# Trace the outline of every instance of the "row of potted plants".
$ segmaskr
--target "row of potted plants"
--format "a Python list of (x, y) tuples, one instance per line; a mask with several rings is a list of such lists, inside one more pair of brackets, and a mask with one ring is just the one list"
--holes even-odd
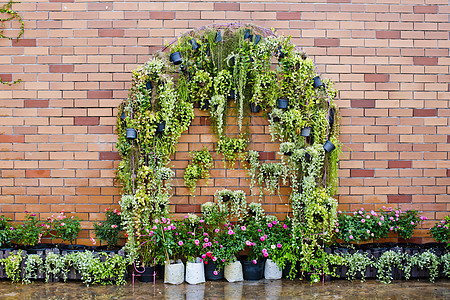
[[(81, 246), (79, 245), (73, 245), (81, 230), (81, 219), (75, 216), (67, 216), (64, 210), (56, 216), (53, 215), (46, 220), (42, 221), (34, 214), (26, 212), (24, 221), (20, 223), (15, 223), (9, 218), (4, 216), (0, 216), (0, 249), (17, 248), (21, 248), (29, 252), (34, 252), (45, 247), (50, 248), (56, 247), (55, 245), (41, 244), (42, 238), (51, 238), (52, 241), (59, 240), (63, 242), (69, 242), (71, 246), (63, 245), (61, 247), (71, 251)], [(117, 249), (118, 242), (121, 237), (122, 225), (120, 213), (117, 209), (106, 209), (106, 220), (94, 224), (94, 231), (96, 238), (102, 242), (107, 243), (107, 248), (112, 249)], [(95, 246), (97, 240), (90, 238)], [(88, 247), (81, 247), (84, 249)]]

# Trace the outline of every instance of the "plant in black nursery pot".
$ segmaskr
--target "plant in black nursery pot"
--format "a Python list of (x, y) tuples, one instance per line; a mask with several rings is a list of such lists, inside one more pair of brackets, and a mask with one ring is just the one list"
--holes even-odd
[(121, 212), (116, 209), (113, 210), (108, 208), (105, 213), (106, 213), (106, 220), (94, 224), (95, 236), (101, 241), (107, 243), (107, 249), (116, 249), (118, 246), (118, 242), (121, 237), (120, 233), (122, 230), (122, 223), (120, 213)]

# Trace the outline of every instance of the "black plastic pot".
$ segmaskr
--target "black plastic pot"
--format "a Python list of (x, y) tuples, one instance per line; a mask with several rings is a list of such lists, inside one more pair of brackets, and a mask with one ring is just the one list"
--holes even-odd
[(164, 121), (160, 123), (159, 123), (157, 127), (157, 132), (161, 133), (164, 132), (166, 124), (166, 122)]
[(217, 31), (215, 38), (215, 42), (220, 42), (222, 41), (222, 37), (220, 29), (219, 31)]
[(252, 103), (250, 104), (251, 112), (254, 113), (259, 113), (261, 110), (261, 106), (258, 104)]
[(284, 152), (282, 153), (286, 156), (291, 156), (292, 155), (292, 151), (287, 151), (289, 152)]
[(281, 59), (285, 57), (285, 54), (282, 50), (282, 46), (279, 46), (278, 49), (278, 58)]
[(311, 131), (311, 127), (305, 127), (301, 129), (301, 136), (308, 137), (310, 136)]
[(137, 131), (133, 128), (127, 128), (126, 131), (126, 138), (129, 139), (136, 139), (137, 137)]
[(126, 115), (124, 110), (121, 115), (121, 119), (123, 122), (126, 118)]
[(182, 63), (181, 53), (179, 52), (175, 52), (170, 55), (170, 60), (175, 64), (173, 65), (178, 65)]
[(152, 85), (150, 81), (146, 82), (146, 88), (147, 90), (151, 90), (152, 89)]
[(328, 120), (329, 121), (329, 125), (332, 126), (334, 122), (335, 116), (335, 110), (334, 108), (330, 108)]
[[(217, 265), (213, 262), (208, 262), (208, 264), (205, 264), (204, 267), (205, 275), (205, 279), (208, 281), (215, 281), (220, 280), (224, 278), (224, 271), (223, 267), (221, 271), (218, 271), (217, 270)], [(214, 271), (217, 271), (217, 274), (218, 275), (214, 275)]]
[(323, 147), (324, 148), (326, 152), (330, 153), (331, 152), (335, 149), (335, 145), (331, 142), (328, 140), (327, 140)]
[(145, 269), (143, 273), (140, 273), (140, 276), (137, 276), (138, 280), (138, 281), (143, 282), (153, 282), (154, 276), (155, 276), (154, 271), (155, 273), (155, 267), (145, 267)]
[(236, 94), (235, 90), (230, 90), (230, 92), (228, 96), (226, 97), (230, 100), (235, 99), (236, 95)]
[(90, 247), (85, 245), (80, 245), (74, 244), (76, 245), (61, 245), (60, 248), (61, 251), (65, 251), (69, 253), (72, 252), (83, 252), (87, 250), (90, 250)]
[(195, 39), (191, 39), (189, 42), (192, 46), (192, 50), (196, 51), (199, 47), (199, 46), (196, 41)]
[(225, 195), (223, 196), (222, 197), (222, 201), (224, 202), (228, 202), (230, 199), (230, 195)]
[(248, 261), (244, 260), (245, 261), (241, 261), (243, 268), (243, 274), (244, 280), (254, 281), (263, 279), (264, 275), (264, 267), (265, 263), (264, 260), (258, 260), (256, 264), (255, 265), (252, 261)]
[(283, 109), (287, 109), (288, 107), (289, 101), (286, 99), (279, 98), (278, 101), (278, 108)]
[(204, 102), (206, 103), (200, 103), (200, 110), (207, 110), (209, 107), (209, 101)]
[(318, 76), (317, 76), (313, 78), (314, 82), (313, 84), (314, 88), (319, 88), (323, 86), (323, 84), (320, 77)]
[(259, 42), (260, 42), (262, 37), (260, 36), (262, 35), (254, 35), (252, 39), (252, 40), (256, 46)]
[(246, 29), (244, 35), (244, 39), (246, 39), (250, 38), (250, 29)]

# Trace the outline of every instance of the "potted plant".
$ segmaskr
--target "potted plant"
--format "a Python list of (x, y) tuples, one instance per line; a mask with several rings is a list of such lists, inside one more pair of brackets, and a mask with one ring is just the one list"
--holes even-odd
[(192, 163), (187, 166), (184, 173), (184, 178), (185, 184), (191, 191), (191, 195), (195, 195), (196, 186), (196, 182), (200, 179), (205, 179), (208, 185), (209, 172), (213, 164), (213, 160), (211, 155), (206, 145), (202, 150), (198, 151), (192, 151), (189, 153), (192, 158)]
[[(430, 233), (434, 240), (435, 240), (440, 243), (444, 243), (447, 247), (449, 246), (448, 242), (450, 241), (450, 216), (445, 216), (444, 220), (438, 221), (440, 222), (435, 223), (435, 225), (429, 229)], [(422, 221), (423, 220), (427, 218), (421, 217)]]
[(296, 148), (295, 144), (291, 142), (285, 142), (280, 144), (280, 153), (287, 156), (291, 156), (294, 151)]
[(11, 241), (13, 237), (13, 233), (14, 227), (12, 227), (11, 223), (11, 219), (1, 214), (0, 219), (0, 249), (9, 249), (7, 248), (11, 246)]
[(60, 239), (64, 242), (70, 242), (70, 246), (63, 250), (72, 251), (85, 250), (86, 247), (79, 245), (75, 245), (73, 244), (77, 237), (81, 229), (80, 219), (75, 216), (67, 217), (63, 210), (56, 218), (52, 219), (50, 217), (49, 221), (51, 228), (50, 234), (52, 239)]
[(106, 220), (94, 223), (94, 232), (96, 237), (102, 242), (107, 243), (107, 250), (113, 250), (118, 248), (118, 242), (121, 237), (121, 232), (123, 229), (121, 217), (121, 213), (119, 210), (107, 208), (105, 211), (106, 216)]
[(245, 150), (247, 146), (247, 140), (243, 138), (235, 138), (237, 139), (224, 137), (218, 141), (217, 148), (217, 153), (221, 154), (224, 156), (224, 160), (228, 161), (229, 165), (233, 167), (235, 162), (238, 157), (243, 157), (243, 153)]
[(47, 227), (44, 222), (40, 222), (35, 214), (31, 214), (26, 211), (25, 217), (25, 221), (21, 224), (15, 225), (13, 232), (13, 236), (12, 238), (15, 243), (22, 246), (26, 249), (29, 249), (34, 246), (40, 243), (42, 237), (47, 231)]

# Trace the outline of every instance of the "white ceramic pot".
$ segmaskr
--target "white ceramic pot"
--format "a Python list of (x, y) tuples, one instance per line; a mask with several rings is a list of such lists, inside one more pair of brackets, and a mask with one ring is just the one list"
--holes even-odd
[(165, 264), (164, 284), (165, 283), (176, 284), (180, 284), (184, 282), (185, 266), (179, 259), (177, 263)]
[(282, 275), (282, 269), (276, 265), (276, 263), (270, 259), (267, 259), (265, 264), (264, 275), (265, 279), (281, 279)]
[(240, 261), (235, 261), (234, 263), (230, 263), (225, 266), (224, 271), (224, 275), (225, 279), (229, 282), (232, 282), (243, 281), (243, 276), (242, 265)]

